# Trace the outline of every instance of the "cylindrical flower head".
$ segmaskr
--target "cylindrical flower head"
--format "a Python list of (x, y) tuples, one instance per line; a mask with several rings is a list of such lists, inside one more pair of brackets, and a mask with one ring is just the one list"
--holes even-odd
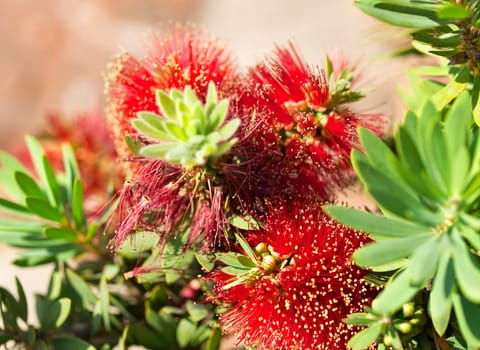
[(272, 55), (249, 70), (250, 83), (248, 96), (242, 101), (263, 116), (266, 121), (257, 127), (257, 143), (265, 139), (266, 147), (271, 148), (272, 134), (276, 134), (277, 141), (289, 166), (297, 173), (294, 178), (287, 180), (298, 190), (307, 189), (316, 191), (323, 199), (328, 200), (333, 187), (345, 185), (353, 175), (349, 158), (352, 148), (358, 148), (357, 127), (365, 127), (377, 133), (381, 133), (384, 117), (377, 114), (358, 114), (347, 109), (343, 104), (362, 98), (361, 93), (349, 90), (354, 77), (342, 61), (336, 69), (334, 63), (328, 78), (323, 70), (312, 70), (304, 62), (291, 42), (288, 48), (277, 47)]
[(245, 239), (258, 255), (255, 264), (248, 273), (233, 275), (226, 268), (212, 273), (211, 279), (216, 283), (210, 299), (226, 307), (226, 311), (219, 316), (226, 333), (236, 334), (238, 342), (243, 342), (248, 346), (257, 346), (257, 349), (346, 349), (347, 341), (359, 330), (341, 322), (349, 313), (363, 311), (362, 305), (368, 305), (377, 292), (376, 288), (369, 285), (362, 279), (366, 272), (354, 265), (350, 257), (353, 252), (369, 239), (364, 234), (347, 228), (334, 222), (323, 213), (319, 205), (310, 202), (303, 205), (296, 203), (285, 204), (280, 201), (273, 204), (263, 229), (248, 232)]
[(110, 128), (113, 134), (120, 157), (127, 158), (132, 156), (125, 142), (125, 137), (135, 132), (130, 122), (138, 112), (145, 111), (159, 113), (155, 98), (156, 89), (168, 90), (175, 88), (181, 90), (190, 85), (199, 98), (205, 98), (209, 82), (215, 82), (221, 98), (230, 93), (237, 76), (231, 56), (219, 42), (202, 31), (198, 31), (191, 27), (183, 27), (178, 25), (173, 28), (166, 30), (155, 36), (147, 55), (143, 58), (137, 58), (127, 53), (120, 56), (109, 68), (106, 78), (106, 91), (108, 102), (107, 111)]

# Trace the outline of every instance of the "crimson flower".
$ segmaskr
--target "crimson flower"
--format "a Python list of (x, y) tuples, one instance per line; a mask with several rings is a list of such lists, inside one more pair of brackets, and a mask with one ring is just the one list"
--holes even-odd
[(205, 98), (209, 82), (214, 82), (221, 96), (226, 95), (232, 90), (237, 78), (233, 60), (222, 44), (202, 31), (194, 30), (192, 26), (184, 27), (178, 25), (173, 28), (164, 30), (161, 34), (155, 36), (146, 56), (142, 58), (135, 57), (128, 53), (119, 56), (109, 68), (106, 78), (106, 92), (108, 101), (107, 112), (110, 128), (113, 134), (118, 153), (123, 158), (130, 158), (132, 154), (125, 142), (125, 137), (136, 133), (130, 122), (138, 112), (147, 111), (154, 113), (159, 113), (155, 100), (155, 93), (156, 89), (168, 90), (176, 88), (180, 90), (190, 85), (199, 98)]
[(244, 254), (239, 258), (236, 252), (237, 262), (252, 260), (252, 252), (256, 255), (253, 261), (244, 264), (251, 269), (240, 273), (228, 266), (212, 273), (211, 278), (215, 284), (211, 297), (212, 300), (226, 307), (226, 311), (220, 314), (220, 319), (226, 333), (236, 334), (238, 342), (243, 342), (248, 346), (255, 346), (259, 349), (345, 349), (349, 339), (357, 330), (341, 321), (349, 314), (362, 311), (362, 305), (367, 305), (378, 291), (362, 279), (366, 272), (354, 265), (350, 257), (353, 252), (368, 240), (365, 234), (347, 228), (329, 219), (322, 211), (320, 205), (308, 201), (303, 205), (279, 201), (274, 204), (272, 200), (271, 208), (263, 228), (257, 231), (248, 231), (245, 239), (252, 248), (250, 254)]
[(331, 195), (333, 187), (345, 185), (353, 175), (349, 158), (352, 148), (358, 148), (357, 127), (364, 127), (381, 134), (382, 123), (385, 121), (383, 116), (376, 114), (360, 114), (350, 111), (343, 104), (357, 100), (363, 95), (350, 89), (354, 77), (342, 61), (336, 69), (334, 64), (329, 70), (327, 77), (324, 71), (311, 69), (304, 62), (291, 42), (288, 48), (277, 47), (273, 54), (249, 70), (250, 85), (242, 102), (261, 114), (265, 120), (258, 129), (257, 142), (264, 142), (267, 148), (271, 148), (274, 137), (285, 157), (284, 167), (289, 168), (289, 176), (284, 180), (298, 191), (304, 189), (315, 192), (324, 200), (332, 199)]

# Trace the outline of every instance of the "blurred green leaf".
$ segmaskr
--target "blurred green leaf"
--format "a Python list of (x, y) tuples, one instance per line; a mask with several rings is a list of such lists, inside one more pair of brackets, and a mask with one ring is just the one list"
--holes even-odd
[(177, 328), (176, 333), (177, 342), (181, 348), (186, 348), (193, 339), (193, 337), (197, 328), (197, 325), (192, 320), (185, 318), (184, 318), (179, 321)]
[(75, 242), (78, 238), (78, 234), (76, 231), (62, 228), (49, 227), (45, 227), (44, 232), (45, 237), (49, 239), (56, 240), (61, 240)]
[(449, 254), (445, 254), (440, 257), (440, 259), (435, 279), (433, 280), (429, 303), (429, 312), (436, 331), (439, 335), (443, 335), (448, 327), (452, 306), (452, 298), (455, 287), (455, 277), (453, 267), (453, 262)]
[(198, 322), (204, 319), (209, 316), (208, 306), (205, 304), (197, 304), (190, 300), (188, 300), (185, 305), (188, 313), (191, 320)]
[(87, 225), (83, 207), (84, 196), (83, 193), (83, 185), (80, 179), (76, 178), (74, 181), (73, 186), (72, 200), (71, 205), (72, 215), (77, 228), (83, 230), (85, 229)]
[(369, 347), (373, 343), (374, 343), (382, 331), (382, 323), (377, 323), (359, 332), (349, 340), (348, 345), (353, 350), (363, 350)]
[(78, 337), (62, 335), (63, 336), (57, 336), (49, 340), (49, 345), (52, 350), (95, 350), (95, 347), (91, 345), (84, 340)]
[(51, 300), (43, 296), (37, 294), (35, 297), (37, 316), (40, 324), (41, 330), (46, 332), (55, 329), (60, 328), (69, 316), (71, 307), (71, 300), (68, 298), (62, 298), (54, 300)]
[(40, 217), (55, 222), (62, 223), (63, 219), (63, 215), (55, 208), (51, 206), (49, 202), (41, 198), (33, 197), (27, 197), (25, 200), (27, 206), (30, 211), (34, 213)]
[(21, 205), (2, 198), (0, 198), (0, 209), (7, 212), (15, 214), (25, 215), (31, 215), (32, 213), (25, 207)]
[(459, 4), (445, 4), (438, 9), (436, 13), (437, 13), (437, 17), (440, 19), (448, 19), (461, 20), (466, 19), (471, 16), (471, 13), (469, 9)]
[(419, 286), (410, 284), (410, 276), (407, 271), (404, 270), (396, 275), (379, 294), (374, 301), (372, 305), (374, 310), (389, 315), (391, 315), (402, 307), (402, 305), (412, 300), (419, 290), (425, 286)]
[(103, 323), (106, 331), (109, 332), (111, 331), (110, 314), (110, 293), (108, 288), (108, 284), (106, 279), (105, 276), (102, 276), (99, 287), (100, 291), (100, 296), (102, 315)]
[(473, 303), (459, 294), (454, 292), (453, 299), (453, 303), (456, 316), (461, 332), (467, 343), (469, 349), (480, 348), (480, 317), (477, 316), (480, 315), (480, 304), (476, 303)]
[(151, 250), (158, 245), (159, 237), (158, 233), (151, 231), (140, 231), (132, 234), (124, 241), (118, 251), (119, 254), (126, 257), (131, 259), (139, 257), (141, 253), (146, 252)]
[(84, 309), (87, 309), (95, 304), (97, 300), (97, 298), (93, 292), (92, 292), (91, 288), (83, 278), (71, 269), (66, 269), (65, 273), (70, 286), (78, 297), (79, 297), (82, 303)]
[[(0, 310), (2, 315), (3, 325), (6, 329), (19, 330), (19, 328), (17, 320), (23, 312), (23, 308), (19, 304), (15, 298), (9, 291), (4, 288), (0, 287)], [(2, 307), (2, 303), (6, 307), (4, 308)]]
[(220, 328), (214, 328), (211, 333), (206, 344), (205, 349), (206, 350), (219, 350), (220, 348), (222, 337), (222, 333)]
[(29, 173), (23, 164), (19, 162), (16, 158), (4, 151), (0, 151), (0, 188), (14, 200), (19, 202), (23, 201), (24, 196), (24, 192), (18, 187), (17, 182), (15, 178), (15, 173), (18, 171), (27, 174)]
[(47, 199), (42, 189), (38, 185), (33, 178), (26, 173), (21, 172), (17, 170), (14, 174), (16, 182), (18, 186), (23, 192), (25, 196), (36, 197), (40, 198)]
[(441, 24), (436, 15), (436, 10), (439, 5), (433, 2), (427, 1), (422, 2), (422, 3), (409, 0), (358, 0), (355, 3), (362, 11), (371, 16), (388, 23), (402, 27), (413, 28), (428, 28), (437, 26)]
[(28, 323), (28, 303), (27, 301), (25, 292), (21, 283), (17, 276), (16, 278), (15, 276), (15, 281), (18, 298), (18, 314), (21, 319), (26, 323)]

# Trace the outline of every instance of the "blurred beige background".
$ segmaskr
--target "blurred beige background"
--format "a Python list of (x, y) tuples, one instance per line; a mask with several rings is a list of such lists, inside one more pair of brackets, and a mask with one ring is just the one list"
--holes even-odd
[[(339, 51), (364, 68), (364, 86), (374, 91), (365, 104), (377, 112), (391, 113), (396, 107), (395, 90), (398, 82), (405, 78), (405, 63), (385, 59), (384, 55), (392, 49), (391, 39), (397, 32), (382, 26), (359, 11), (351, 0), (113, 0), (0, 0), (0, 148), (5, 149), (21, 142), (24, 132), (35, 132), (42, 124), (46, 111), (56, 110), (72, 114), (86, 110), (103, 103), (103, 86), (102, 73), (112, 57), (122, 49), (141, 54), (148, 35), (157, 23), (170, 20), (193, 22), (224, 41), (238, 58), (238, 64), (243, 67), (256, 62), (271, 50), (276, 42), (281, 44), (293, 38), (308, 63), (323, 66), (326, 52)], [(19, 274), (29, 293), (45, 290), (48, 271), (42, 268), (23, 271), (9, 267), (14, 252), (0, 247), (0, 285), (12, 288), (15, 274)]]

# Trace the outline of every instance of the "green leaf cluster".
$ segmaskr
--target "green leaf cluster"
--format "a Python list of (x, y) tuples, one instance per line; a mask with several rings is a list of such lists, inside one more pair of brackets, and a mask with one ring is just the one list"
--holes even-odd
[(0, 346), (4, 345), (8, 342), (13, 342), (18, 345), (21, 344), (26, 348), (30, 349), (41, 349), (62, 350), (67, 348), (77, 350), (95, 350), (93, 346), (79, 337), (71, 335), (68, 336), (64, 334), (67, 319), (71, 316), (72, 308), (72, 300), (66, 297), (61, 297), (59, 293), (60, 288), (51, 288), (47, 295), (35, 295), (35, 301), (36, 311), (39, 327), (37, 328), (30, 324), (28, 318), (28, 306), (26, 296), (22, 285), (18, 279), (16, 279), (16, 286), (18, 298), (4, 288), (0, 287), (0, 314), (2, 318), (3, 325), (3, 329), (0, 329)]
[(143, 135), (158, 142), (152, 143), (141, 148), (139, 153), (148, 158), (161, 159), (174, 164), (180, 164), (188, 168), (197, 165), (202, 166), (228, 152), (237, 141), (233, 136), (240, 124), (240, 120), (236, 118), (225, 122), (228, 112), (229, 100), (225, 99), (219, 101), (215, 85), (212, 81), (209, 85), (205, 104), (197, 97), (191, 87), (187, 86), (183, 92), (172, 88), (168, 94), (160, 89), (156, 91), (156, 100), (162, 115), (158, 115), (150, 112), (139, 112), (136, 119), (132, 120), (133, 126)]
[(62, 262), (83, 252), (82, 243), (91, 241), (96, 230), (96, 225), (88, 225), (83, 206), (83, 188), (75, 158), (71, 147), (67, 145), (62, 146), (64, 169), (63, 173), (55, 172), (42, 147), (35, 138), (27, 136), (26, 141), (35, 172), (31, 173), (26, 167), (6, 152), (0, 152), (0, 189), (9, 197), (0, 199), (0, 242), (23, 249), (15, 263), (20, 266), (33, 266), (53, 262)]
[(354, 80), (354, 73), (347, 67), (343, 68), (341, 72), (338, 75), (334, 73), (333, 63), (328, 55), (326, 59), (327, 67), (327, 74), (329, 90), (329, 100), (327, 103), (327, 112), (337, 109), (340, 104), (355, 102), (361, 99), (365, 96), (365, 91), (356, 91), (351, 88)]
[(428, 312), (437, 333), (443, 336), (448, 328), (452, 309), (455, 314), (461, 333), (472, 348), (480, 347), (480, 288), (480, 234), (479, 200), (480, 196), (480, 136), (477, 129), (472, 130), (472, 108), (469, 94), (465, 91), (453, 104), (444, 118), (430, 102), (425, 103), (418, 115), (412, 112), (408, 113), (395, 136), (395, 152), (372, 133), (364, 129), (359, 132), (364, 153), (352, 151), (352, 162), (360, 179), (385, 216), (359, 211), (350, 208), (332, 207), (327, 209), (330, 214), (344, 224), (369, 232), (376, 242), (368, 244), (354, 253), (353, 258), (358, 265), (381, 271), (399, 269), (398, 273), (389, 282), (375, 300), (373, 308), (375, 312), (390, 316), (426, 287), (429, 291)]
[(367, 348), (373, 343), (377, 343), (380, 347), (398, 349), (404, 349), (404, 343), (407, 349), (410, 344), (415, 347), (417, 341), (414, 337), (422, 333), (426, 322), (426, 317), (424, 309), (420, 305), (410, 302), (403, 305), (401, 310), (389, 317), (377, 312), (371, 308), (365, 306), (365, 312), (351, 314), (343, 321), (348, 324), (367, 326), (367, 328), (359, 332), (349, 340), (348, 346), (354, 350), (362, 350)]

